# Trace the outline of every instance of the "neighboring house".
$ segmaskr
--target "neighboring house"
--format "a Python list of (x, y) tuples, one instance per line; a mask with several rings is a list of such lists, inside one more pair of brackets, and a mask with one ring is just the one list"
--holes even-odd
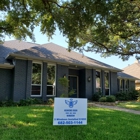
[(38, 98), (44, 101), (51, 97), (60, 97), (64, 91), (62, 86), (59, 82), (59, 79), (66, 76), (69, 80), (69, 90), (72, 89), (75, 91), (74, 97), (87, 98), (91, 100), (94, 93), (101, 91), (103, 95), (112, 95), (118, 93), (117, 77), (117, 73), (122, 71), (122, 70), (98, 61), (94, 59), (87, 57), (73, 51), (69, 52), (64, 48), (58, 45), (51, 43), (41, 45), (33, 43), (25, 42), (17, 40), (10, 41), (4, 42), (4, 44), (0, 46), (0, 100), (6, 100), (11, 99), (14, 101), (18, 101), (21, 99), (34, 98)]
[(135, 84), (136, 90), (140, 90), (140, 63), (137, 59), (133, 64), (126, 66), (128, 67), (123, 68), (123, 72), (137, 78), (137, 81), (136, 79)]
[(124, 70), (123, 72), (119, 72), (117, 73), (118, 77), (117, 83), (118, 85), (118, 92), (127, 92), (135, 89), (135, 81), (140, 79), (137, 78), (132, 76), (125, 73), (124, 74)]

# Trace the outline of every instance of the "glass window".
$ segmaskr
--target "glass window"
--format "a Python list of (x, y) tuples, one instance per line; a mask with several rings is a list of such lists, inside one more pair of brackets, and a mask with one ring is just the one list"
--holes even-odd
[(32, 88), (31, 95), (35, 95), (36, 96), (41, 95), (41, 87), (42, 83), (41, 80), (42, 82), (41, 76), (42, 78), (42, 64), (37, 63), (33, 63), (32, 66)]
[(101, 75), (100, 71), (96, 71), (96, 92), (101, 92)]
[(105, 72), (104, 74), (105, 78), (105, 95), (109, 95), (109, 72)]
[(56, 75), (55, 77), (56, 66), (54, 65), (48, 65), (47, 68), (47, 94), (48, 96), (55, 95), (55, 83)]
[(122, 92), (124, 89), (124, 80), (122, 79), (120, 79), (120, 91)]

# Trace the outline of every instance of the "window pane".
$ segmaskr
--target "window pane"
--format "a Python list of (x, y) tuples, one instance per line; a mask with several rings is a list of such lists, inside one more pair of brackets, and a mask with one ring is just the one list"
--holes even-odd
[(109, 88), (109, 73), (105, 72), (105, 88)]
[(100, 81), (101, 83), (100, 79), (101, 77), (100, 76), (100, 72), (98, 71), (96, 71), (96, 88), (100, 88), (101, 86)]
[(54, 87), (54, 86), (47, 86), (47, 95), (54, 95), (54, 90), (55, 92)]
[(32, 68), (32, 84), (41, 84), (41, 64), (33, 63)]
[(47, 68), (47, 93), (45, 94), (50, 95), (55, 95), (55, 66), (53, 65), (48, 65)]
[(32, 90), (31, 95), (40, 95), (41, 93), (41, 74), (42, 76), (41, 71), (42, 71), (41, 68), (41, 64), (35, 63), (33, 63), (32, 66)]
[(105, 95), (109, 95), (109, 89), (105, 89)]
[(41, 86), (36, 86), (38, 85), (34, 86), (36, 85), (32, 85), (32, 95), (40, 95), (40, 90)]
[(47, 70), (47, 85), (54, 85), (55, 83), (55, 66), (51, 65), (48, 65)]

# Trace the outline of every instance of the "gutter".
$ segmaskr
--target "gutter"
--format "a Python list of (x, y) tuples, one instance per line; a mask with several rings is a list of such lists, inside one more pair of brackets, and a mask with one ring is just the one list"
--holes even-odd
[(7, 69), (13, 69), (14, 67), (15, 66), (7, 63), (3, 63), (5, 64), (0, 64), (0, 68)]

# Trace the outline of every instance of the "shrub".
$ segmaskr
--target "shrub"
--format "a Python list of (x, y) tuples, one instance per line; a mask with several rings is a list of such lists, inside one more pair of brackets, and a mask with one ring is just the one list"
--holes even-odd
[(97, 93), (93, 94), (93, 99), (92, 97), (93, 101), (99, 101), (100, 97), (101, 97), (100, 93)]
[(52, 105), (54, 102), (55, 101), (51, 98), (50, 97), (47, 101), (48, 106), (49, 105)]
[(114, 96), (116, 96), (116, 100), (124, 101), (128, 100), (128, 94), (127, 94), (124, 92), (119, 92)]
[(140, 102), (140, 91), (137, 98), (137, 101)]
[(112, 95), (110, 96), (106, 96), (106, 102), (115, 102), (116, 98), (116, 97)]
[(129, 92), (128, 95), (128, 99), (131, 100), (136, 100), (138, 96), (139, 92), (137, 90), (133, 90)]
[(106, 97), (101, 97), (99, 100), (99, 102), (106, 102)]

